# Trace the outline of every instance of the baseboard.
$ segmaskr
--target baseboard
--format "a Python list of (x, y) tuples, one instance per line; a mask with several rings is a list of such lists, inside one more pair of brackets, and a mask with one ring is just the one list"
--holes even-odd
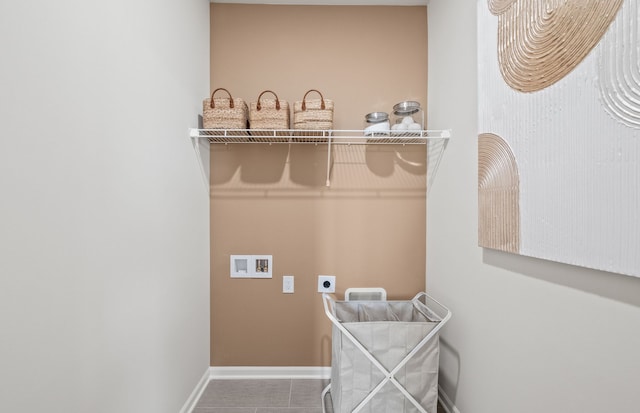
[(213, 366), (209, 369), (210, 375), (210, 379), (330, 379), (331, 367), (302, 367), (294, 366), (288, 367), (274, 366), (225, 366), (223, 367)]
[(195, 408), (210, 379), (210, 369), (207, 369), (187, 400), (180, 411), (180, 413), (191, 413)]
[(454, 404), (453, 402), (443, 390), (441, 386), (438, 386), (438, 399), (440, 403), (441, 407), (442, 406), (446, 413), (461, 413)]

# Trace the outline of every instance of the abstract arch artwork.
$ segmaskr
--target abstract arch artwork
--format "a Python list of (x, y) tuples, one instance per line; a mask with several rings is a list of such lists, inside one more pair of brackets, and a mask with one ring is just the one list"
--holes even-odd
[(478, 158), (479, 246), (515, 253), (519, 253), (520, 239), (519, 184), (518, 170), (516, 160), (508, 144), (499, 136), (487, 133), (479, 135), (478, 146)]
[(480, 246), (561, 263), (640, 277), (640, 75), (640, 0), (478, 0), (478, 241)]

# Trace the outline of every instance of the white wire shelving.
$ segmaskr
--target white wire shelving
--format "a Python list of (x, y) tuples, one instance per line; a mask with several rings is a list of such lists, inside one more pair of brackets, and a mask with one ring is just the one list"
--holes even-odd
[(371, 132), (366, 135), (364, 130), (302, 130), (292, 129), (270, 130), (242, 129), (190, 129), (190, 136), (194, 141), (225, 145), (234, 144), (288, 144), (327, 145), (327, 163), (326, 186), (330, 187), (332, 145), (427, 145), (427, 192), (431, 186), (440, 161), (451, 135), (450, 130), (422, 130), (406, 132), (391, 131)]
[(190, 137), (198, 139), (208, 139), (210, 143), (223, 144), (232, 144), (236, 143), (247, 144), (255, 143), (272, 144), (325, 144), (350, 145), (395, 144), (403, 145), (420, 144), (424, 145), (433, 140), (450, 138), (450, 130), (423, 130), (407, 132), (388, 131), (384, 132), (373, 132), (365, 136), (364, 130), (303, 130), (293, 129), (271, 130), (241, 129), (190, 129)]

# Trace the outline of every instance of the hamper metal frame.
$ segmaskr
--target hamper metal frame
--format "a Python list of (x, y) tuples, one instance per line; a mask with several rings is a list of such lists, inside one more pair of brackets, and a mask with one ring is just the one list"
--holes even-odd
[[(359, 412), (387, 383), (391, 383), (422, 413), (436, 413), (427, 411), (406, 389), (397, 379), (396, 375), (407, 363), (413, 357), (431, 340), (436, 338), (439, 331), (451, 317), (451, 313), (449, 309), (428, 295), (424, 292), (419, 292), (411, 301), (415, 309), (428, 319), (437, 322), (436, 326), (423, 338), (413, 348), (395, 367), (389, 370), (382, 365), (356, 338), (338, 319), (335, 313), (335, 301), (329, 294), (323, 293), (323, 303), (326, 315), (334, 326), (338, 328), (343, 335), (385, 376), (351, 412)], [(322, 392), (322, 408), (325, 413), (325, 397), (332, 387), (330, 382)]]

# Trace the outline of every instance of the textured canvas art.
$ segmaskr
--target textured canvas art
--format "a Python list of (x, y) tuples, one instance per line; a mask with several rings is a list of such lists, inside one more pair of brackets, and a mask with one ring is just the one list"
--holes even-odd
[(576, 265), (640, 277), (640, 23), (639, 0), (478, 0), (479, 125), (478, 150), (479, 246)]

